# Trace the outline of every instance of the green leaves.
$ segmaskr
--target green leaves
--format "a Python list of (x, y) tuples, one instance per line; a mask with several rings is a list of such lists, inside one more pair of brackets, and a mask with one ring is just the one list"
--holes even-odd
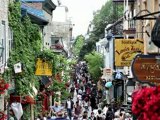
[(91, 23), (91, 25), (93, 28), (93, 30), (92, 31), (88, 31), (90, 32), (89, 35), (89, 39), (85, 40), (87, 41), (85, 45), (84, 44), (80, 52), (80, 54), (79, 56), (80, 60), (83, 60), (84, 56), (89, 53), (93, 51), (94, 49), (95, 51), (96, 42), (100, 41), (99, 40), (99, 39), (104, 38), (105, 34), (105, 27), (109, 24), (111, 24), (115, 22), (119, 17), (123, 15), (123, 6), (122, 4), (114, 5), (117, 3), (113, 3), (112, 0), (108, 0), (104, 6), (99, 10), (93, 13), (94, 17)]
[(73, 45), (73, 51), (72, 49), (74, 56), (79, 56), (80, 51), (84, 44), (85, 40), (84, 36), (80, 35), (78, 36), (77, 37), (74, 44)]
[(101, 71), (100, 68), (103, 67), (103, 56), (100, 54), (96, 52), (93, 52), (87, 55), (85, 55), (85, 59), (87, 62), (89, 68), (89, 72), (93, 78), (94, 80), (98, 80), (101, 75)]
[[(37, 85), (38, 77), (34, 75), (35, 68), (35, 64), (36, 54), (37, 53), (41, 50), (41, 46), (42, 40), (40, 34), (39, 27), (36, 25), (31, 23), (31, 21), (29, 17), (28, 16), (24, 16), (23, 19), (21, 15), (21, 10), (20, 6), (21, 6), (20, 2), (14, 2), (10, 4), (9, 5), (9, 25), (11, 28), (13, 32), (13, 48), (11, 52), (10, 57), (8, 61), (8, 66), (10, 70), (11, 68), (9, 75), (13, 77), (10, 77), (15, 79), (16, 87), (17, 96), (18, 95), (27, 95), (29, 91), (30, 92), (32, 93), (32, 89), (30, 85), (32, 82), (32, 85), (36, 85), (37, 89), (39, 86)], [(17, 62), (21, 62), (23, 65), (23, 72), (15, 75), (13, 67)]]

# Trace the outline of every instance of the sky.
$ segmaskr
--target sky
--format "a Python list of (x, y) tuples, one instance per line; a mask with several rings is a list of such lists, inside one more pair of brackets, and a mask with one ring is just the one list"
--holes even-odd
[[(98, 10), (101, 9), (102, 5), (104, 5), (105, 4), (107, 0), (61, 0), (61, 6), (64, 6), (64, 7), (57, 7), (55, 11), (53, 13), (53, 21), (59, 21), (63, 22), (65, 19), (66, 18), (71, 19), (72, 23), (73, 25), (74, 23), (73, 30), (73, 36), (76, 37), (76, 36), (81, 34), (84, 35), (86, 34), (88, 26), (90, 22), (93, 18), (93, 12)], [(65, 12), (65, 6), (66, 6), (68, 7), (68, 12)]]

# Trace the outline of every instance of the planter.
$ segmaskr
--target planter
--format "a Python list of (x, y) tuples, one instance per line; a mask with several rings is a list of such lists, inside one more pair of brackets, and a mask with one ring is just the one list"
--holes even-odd
[(4, 112), (0, 112), (0, 120), (6, 120), (7, 119), (7, 115), (4, 114)]
[(24, 96), (10, 95), (10, 103), (17, 102), (24, 104), (35, 104), (35, 102), (34, 98), (33, 98), (30, 96), (29, 95), (25, 96)]

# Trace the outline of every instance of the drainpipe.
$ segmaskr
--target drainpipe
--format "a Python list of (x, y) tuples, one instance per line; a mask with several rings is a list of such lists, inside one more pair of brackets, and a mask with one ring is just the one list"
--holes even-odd
[(46, 33), (44, 33), (44, 26), (42, 26), (42, 52), (44, 49), (44, 43), (45, 45), (44, 37)]

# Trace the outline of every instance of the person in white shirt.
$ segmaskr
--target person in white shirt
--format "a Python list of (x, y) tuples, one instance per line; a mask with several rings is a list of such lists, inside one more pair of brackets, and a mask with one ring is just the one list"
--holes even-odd
[(65, 106), (67, 110), (68, 115), (70, 119), (71, 120), (72, 116), (72, 111), (74, 107), (74, 103), (71, 99), (70, 96), (66, 102), (66, 105)]
[(105, 104), (104, 108), (103, 109), (103, 113), (105, 116), (108, 110), (108, 104)]

